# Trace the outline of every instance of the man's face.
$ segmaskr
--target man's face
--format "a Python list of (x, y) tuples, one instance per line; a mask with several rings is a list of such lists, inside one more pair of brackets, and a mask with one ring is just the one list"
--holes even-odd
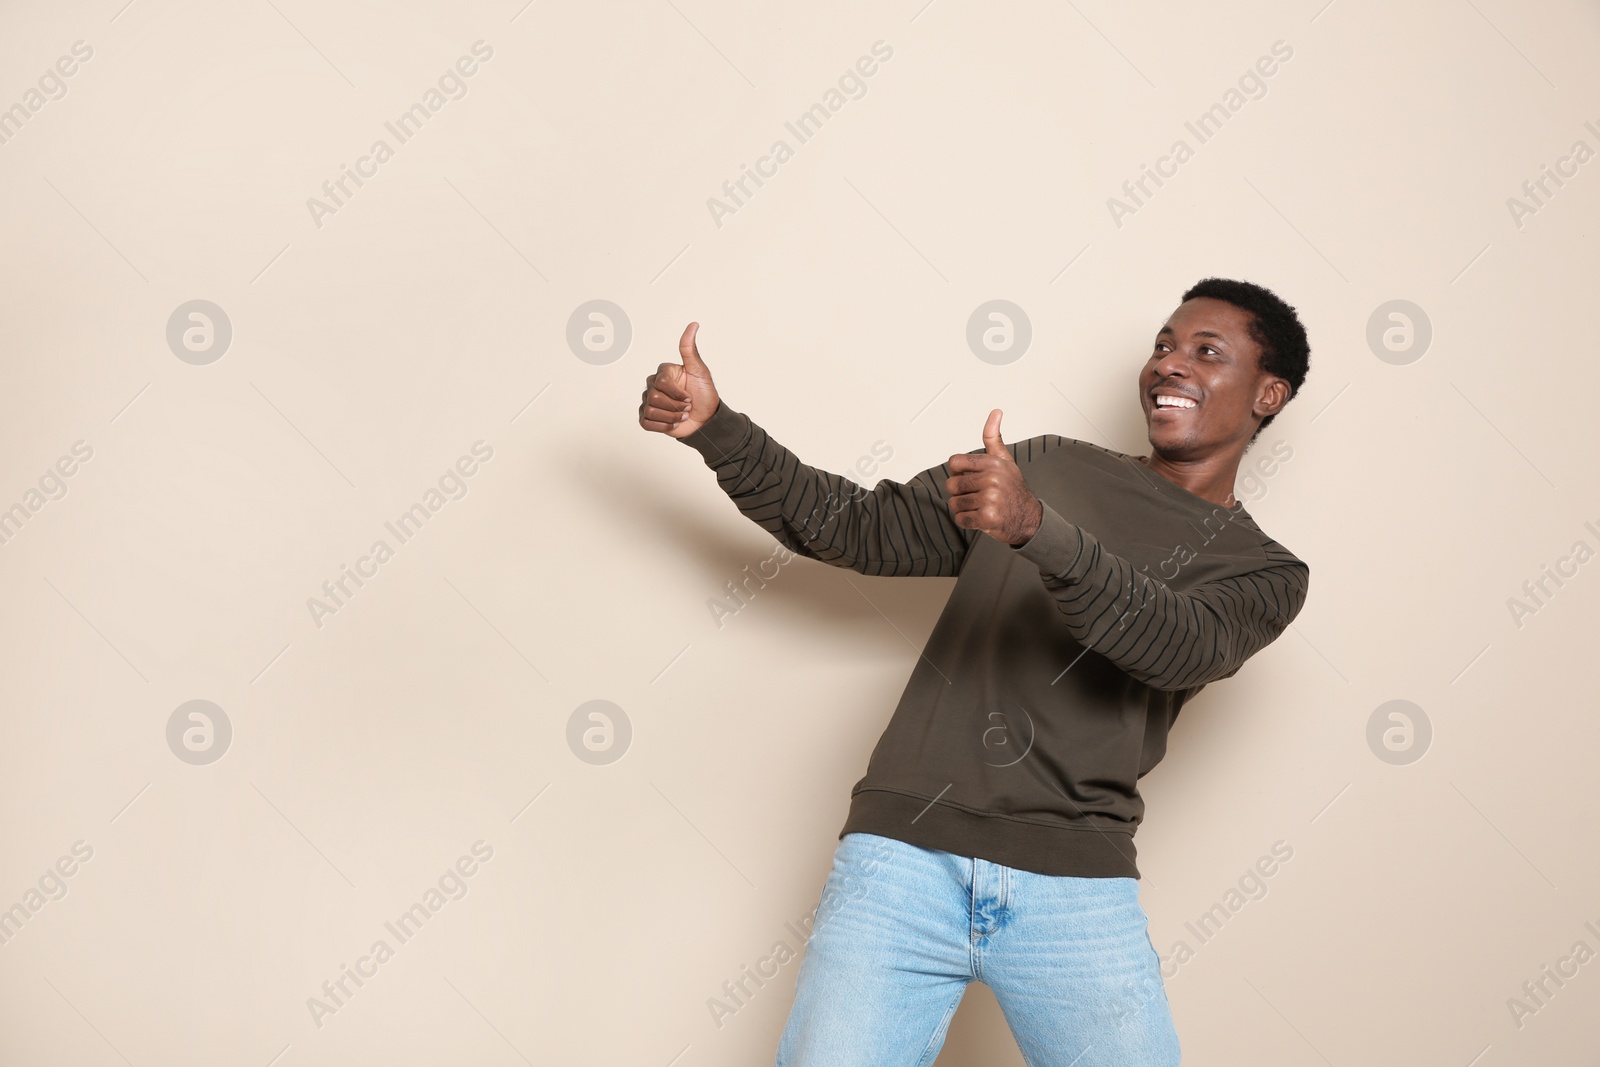
[[(1278, 395), (1287, 382), (1259, 370), (1260, 347), (1249, 335), (1250, 314), (1224, 301), (1197, 297), (1180, 305), (1160, 330), (1139, 379), (1140, 397), (1147, 421), (1149, 441), (1157, 452), (1174, 459), (1200, 458), (1238, 443), (1241, 450), (1256, 428), (1253, 415), (1260, 401), (1263, 415), (1279, 406)], [(1194, 403), (1168, 407), (1157, 404), (1157, 394), (1172, 394)]]

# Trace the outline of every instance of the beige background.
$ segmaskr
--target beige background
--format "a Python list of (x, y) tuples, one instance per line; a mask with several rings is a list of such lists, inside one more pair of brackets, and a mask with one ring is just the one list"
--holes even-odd
[[(0, 907), (38, 905), (0, 951), (0, 1061), (78, 1065), (769, 1064), (792, 998), (796, 961), (718, 1028), (706, 1004), (816, 906), (849, 797), (953, 581), (876, 579), (797, 560), (719, 629), (706, 604), (773, 542), (735, 511), (695, 452), (636, 425), (639, 390), (691, 319), (723, 394), (811, 464), (841, 473), (883, 440), (897, 481), (979, 444), (986, 412), (1003, 407), (1006, 440), (1058, 432), (1137, 454), (1147, 448), (1133, 383), (1156, 330), (1188, 285), (1211, 273), (1265, 283), (1299, 308), (1314, 346), (1307, 386), (1253, 449), (1293, 448), (1250, 510), (1313, 569), (1309, 605), (1283, 637), (1185, 710), (1165, 763), (1143, 781), (1142, 899), (1163, 955), (1280, 839), (1294, 857), (1166, 982), (1188, 1064), (1577, 1064), (1596, 1050), (1600, 962), (1588, 962), (1520, 1027), (1506, 1002), (1600, 928), (1593, 647), (1600, 564), (1589, 562), (1519, 628), (1507, 601), (1600, 526), (1591, 403), (1600, 161), (1590, 161), (1519, 228), (1506, 200), (1600, 128), (1594, 4), (1455, 3), (993, 4), (474, 3), (110, 0), (0, 10), (0, 107), (18, 103), (78, 40), (94, 52), (0, 149), (4, 390), (0, 392), (0, 506), (27, 514), (0, 551), (6, 668), (0, 676)], [(493, 858), (320, 1027), (307, 1004), (479, 840)], [(1294, 54), (1140, 210), (1116, 225), (1106, 204), (1278, 42)], [(1021, 1064), (991, 994), (972, 986), (939, 1064)], [(996, 297), (1027, 311), (1033, 345), (1012, 364), (980, 362), (965, 344), (967, 316)], [(234, 731), (223, 758), (195, 767), (167, 747), (167, 720), (193, 698), (220, 705)], [(567, 746), (568, 717), (594, 698), (620, 705), (633, 730), (623, 759), (590, 766)], [(194, 366), (168, 348), (167, 319), (193, 298), (220, 305), (234, 333), (220, 360)], [(1423, 708), (1434, 734), (1423, 759), (1392, 766), (1366, 740), (1373, 710), (1398, 698)], [(565, 341), (568, 316), (594, 298), (625, 310), (633, 342), (604, 366), (580, 360)], [(1423, 308), (1434, 337), (1421, 359), (1393, 365), (1367, 345), (1368, 317), (1396, 298)], [(383, 130), (480, 39), (493, 55), (406, 145)], [(894, 54), (805, 145), (783, 129), (881, 39)], [(409, 544), (384, 530), (480, 440), (493, 454)], [(721, 227), (705, 202), (783, 136), (796, 154)], [(395, 156), (318, 227), (306, 202), (383, 136)], [(382, 537), (396, 554), (320, 627), (306, 603)], [(28, 493), (79, 440), (91, 451), (54, 501)], [(45, 873), (78, 842), (93, 855), (57, 883)]]

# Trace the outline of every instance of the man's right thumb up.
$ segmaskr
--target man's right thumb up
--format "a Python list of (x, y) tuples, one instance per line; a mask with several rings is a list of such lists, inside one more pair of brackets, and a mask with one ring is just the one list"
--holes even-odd
[(686, 328), (680, 340), (679, 350), (685, 370), (698, 377), (709, 378), (710, 374), (698, 351), (696, 340), (698, 329), (698, 322), (691, 322)]

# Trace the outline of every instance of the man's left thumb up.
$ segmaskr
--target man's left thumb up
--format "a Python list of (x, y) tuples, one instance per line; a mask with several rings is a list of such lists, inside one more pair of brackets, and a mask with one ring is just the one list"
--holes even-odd
[(994, 409), (989, 416), (983, 434), (983, 438), (985, 449), (988, 454), (1011, 459), (1011, 454), (1003, 442), (1001, 435), (1001, 419), (1003, 413), (1001, 409)]

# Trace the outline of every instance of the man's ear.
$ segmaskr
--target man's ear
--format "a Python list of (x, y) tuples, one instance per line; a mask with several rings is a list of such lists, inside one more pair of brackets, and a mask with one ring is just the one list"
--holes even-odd
[(1291, 397), (1290, 383), (1281, 377), (1273, 376), (1268, 379), (1258, 391), (1257, 398), (1253, 406), (1253, 413), (1264, 418), (1281, 410)]

